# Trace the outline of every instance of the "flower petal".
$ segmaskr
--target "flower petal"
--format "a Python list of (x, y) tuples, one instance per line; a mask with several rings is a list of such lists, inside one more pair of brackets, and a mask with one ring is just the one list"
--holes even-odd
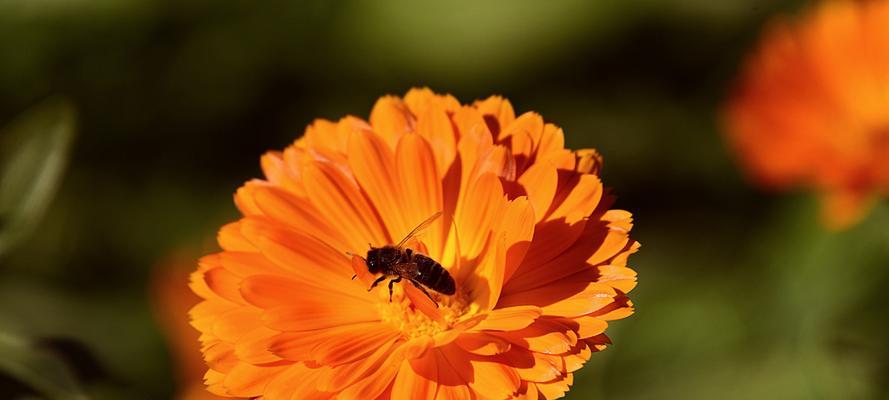
[(413, 132), (416, 124), (416, 119), (407, 106), (400, 98), (393, 96), (384, 96), (377, 100), (371, 112), (369, 119), (374, 131), (383, 139), (390, 149), (394, 149), (396, 144), (401, 136)]
[(533, 323), (536, 319), (542, 315), (542, 311), (539, 307), (533, 306), (518, 306), (514, 307), (498, 308), (487, 313), (486, 318), (473, 328), (474, 331), (488, 330), (503, 331), (511, 331), (523, 329)]
[[(370, 354), (354, 360), (354, 362), (342, 364), (333, 368), (325, 368), (323, 373), (318, 378), (316, 386), (318, 389), (327, 392), (338, 392), (342, 390), (346, 387), (365, 377), (375, 370), (379, 368), (383, 362), (391, 362), (394, 360), (389, 360), (390, 353), (398, 338), (394, 336), (374, 347), (360, 348), (362, 354), (367, 350), (373, 350)], [(327, 364), (322, 359), (320, 362)]]
[[(397, 146), (395, 154), (399, 187), (402, 194), (400, 201), (396, 205), (399, 211), (408, 222), (395, 237), (395, 241), (400, 241), (404, 235), (435, 213), (443, 211), (442, 184), (439, 170), (434, 161), (434, 151), (426, 139), (417, 135), (407, 135), (402, 137)], [(444, 241), (444, 234), (449, 225), (452, 216), (448, 215), (434, 221), (423, 233), (422, 239), (430, 251), (429, 255), (436, 259), (440, 259), (443, 251)]]
[(511, 349), (510, 343), (500, 338), (480, 332), (469, 332), (461, 334), (454, 342), (454, 343), (466, 352), (478, 355), (488, 356), (505, 353)]
[(334, 167), (320, 162), (315, 162), (304, 166), (304, 180), (308, 195), (317, 210), (324, 216), (328, 223), (355, 231), (357, 233), (350, 236), (349, 248), (344, 250), (357, 252), (365, 248), (368, 241), (378, 246), (391, 242), (383, 231), (382, 226), (372, 208), (352, 181)]
[(288, 367), (288, 365), (278, 366), (257, 366), (246, 363), (240, 363), (227, 372), (223, 383), (228, 395), (238, 397), (253, 397), (262, 395), (268, 383), (280, 373)]
[(412, 228), (403, 216), (404, 204), (411, 204), (403, 200), (400, 187), (397, 183), (395, 157), (390, 147), (377, 136), (369, 132), (354, 132), (349, 141), (349, 164), (352, 172), (365, 193), (369, 198), (387, 227), (388, 235), (392, 243), (399, 240), (401, 236)]
[(430, 400), (435, 399), (438, 389), (438, 365), (436, 358), (435, 352), (429, 352), (423, 357), (415, 359), (402, 361), (400, 368), (393, 384), (392, 393), (392, 399), (405, 399)]
[(456, 156), (457, 150), (457, 146), (456, 135), (444, 104), (431, 103), (423, 110), (418, 114), (417, 133), (426, 139), (437, 151), (433, 154), (439, 171), (447, 171)]

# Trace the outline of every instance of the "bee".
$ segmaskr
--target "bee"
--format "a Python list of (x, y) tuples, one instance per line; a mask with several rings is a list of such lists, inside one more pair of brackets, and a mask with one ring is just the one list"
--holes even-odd
[(387, 278), (392, 278), (388, 283), (390, 303), (392, 297), (393, 285), (406, 279), (419, 289), (439, 307), (426, 288), (430, 289), (445, 295), (453, 295), (456, 291), (455, 282), (446, 269), (442, 267), (440, 263), (425, 255), (403, 247), (407, 242), (429, 226), (442, 215), (442, 212), (437, 212), (422, 222), (405, 236), (398, 244), (375, 247), (371, 245), (366, 255), (365, 262), (369, 272), (373, 274), (382, 273), (383, 275), (376, 279), (367, 291), (370, 291)]

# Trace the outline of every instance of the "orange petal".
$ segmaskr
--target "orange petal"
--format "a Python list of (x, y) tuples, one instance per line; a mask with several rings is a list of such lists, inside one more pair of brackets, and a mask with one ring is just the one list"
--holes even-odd
[(222, 385), (226, 388), (228, 395), (238, 397), (253, 397), (262, 395), (269, 382), (290, 365), (276, 366), (256, 366), (246, 363), (240, 363), (228, 372)]
[(453, 366), (450, 361), (443, 356), (438, 348), (435, 350), (438, 376), (438, 386), (437, 399), (458, 400), (473, 398), (466, 381), (460, 374), (459, 368), (468, 368), (468, 362)]
[(553, 124), (548, 123), (544, 125), (542, 134), (537, 147), (536, 158), (538, 162), (545, 160), (551, 155), (564, 149), (565, 145), (564, 140), (564, 134), (561, 128)]
[(468, 332), (461, 335), (453, 342), (458, 346), (465, 351), (473, 354), (487, 356), (505, 353), (511, 348), (509, 342), (497, 337), (478, 332)]
[(553, 205), (555, 208), (550, 212), (546, 218), (550, 220), (554, 219), (565, 218), (567, 222), (571, 223), (588, 216), (595, 210), (603, 194), (603, 186), (599, 178), (593, 175), (579, 175), (569, 181), (558, 195)]
[(262, 396), (262, 400), (319, 400), (331, 398), (334, 394), (330, 393), (321, 392), (315, 389), (316, 382), (321, 373), (321, 369), (310, 369), (300, 362), (289, 366), (275, 377), (266, 385), (266, 389)]
[(213, 254), (207, 256), (201, 257), (198, 262), (198, 269), (189, 275), (189, 288), (200, 297), (205, 299), (218, 298), (218, 297), (207, 285), (204, 278), (204, 274), (211, 269), (219, 267), (221, 264), (219, 254)]
[(281, 361), (282, 359), (268, 350), (272, 340), (279, 332), (263, 327), (259, 327), (250, 331), (236, 341), (234, 351), (238, 358), (242, 361), (253, 364), (262, 364)]
[(281, 187), (290, 192), (298, 196), (304, 196), (305, 192), (301, 181), (298, 176), (292, 172), (289, 165), (284, 159), (283, 152), (271, 151), (262, 156), (260, 162), (263, 173), (271, 184), (275, 186)]
[(387, 360), (381, 363), (379, 367), (366, 377), (347, 388), (339, 394), (338, 398), (349, 399), (374, 399), (389, 388), (400, 368), (400, 361), (402, 356), (400, 351), (395, 351)]
[[(586, 221), (584, 231), (580, 238), (567, 249), (554, 258), (540, 265), (534, 265), (529, 261), (522, 264), (504, 288), (503, 296), (521, 293), (590, 270), (590, 264), (600, 263), (618, 254), (624, 248), (628, 241), (627, 232), (620, 230), (612, 230), (604, 227), (605, 221), (591, 220)], [(528, 257), (533, 260), (535, 247), (531, 246)], [(598, 279), (593, 277), (586, 281)]]
[(351, 259), (351, 265), (354, 273), (363, 285), (365, 287), (370, 287), (375, 279), (375, 276), (369, 272), (365, 259), (357, 255), (353, 255)]
[(496, 305), (502, 288), (506, 250), (505, 238), (501, 235), (492, 235), (488, 243), (472, 273), (462, 281), (463, 292), (468, 293), (474, 304), (480, 310), (490, 310)]
[(240, 294), (239, 289), (242, 279), (224, 268), (218, 267), (207, 270), (203, 275), (204, 281), (208, 288), (220, 297), (237, 304), (246, 304)]
[(316, 345), (312, 351), (313, 359), (321, 364), (335, 366), (350, 362), (360, 358), (384, 345), (400, 335), (400, 332), (394, 329), (390, 326), (381, 324), (381, 325), (365, 332), (360, 335), (342, 335), (332, 336)]
[(287, 332), (281, 333), (270, 339), (269, 351), (278, 356), (284, 359), (294, 361), (301, 361), (312, 360), (312, 356), (311, 352), (316, 345), (330, 337), (340, 335), (347, 336), (356, 336), (361, 334), (364, 329), (371, 329), (378, 325), (378, 322), (367, 323), (341, 326), (334, 328), (303, 332)]
[(547, 163), (535, 163), (529, 168), (519, 177), (518, 182), (524, 187), (533, 209), (538, 222), (542, 220), (546, 215), (551, 205), (556, 192), (558, 181), (558, 175), (555, 166)]
[(511, 331), (523, 329), (533, 323), (536, 319), (542, 315), (542, 310), (535, 306), (518, 306), (516, 307), (498, 308), (488, 312), (485, 319), (473, 328), (474, 331), (488, 330), (503, 331)]
[(288, 275), (294, 279), (321, 287), (328, 287), (334, 290), (351, 284), (352, 272), (346, 255), (303, 233), (274, 225), (270, 220), (252, 219), (243, 220), (243, 229), (266, 258), (279, 267), (286, 270)]
[(389, 240), (393, 243), (400, 239), (402, 235), (411, 229), (404, 217), (404, 204), (413, 204), (403, 200), (397, 180), (394, 154), (390, 147), (377, 136), (368, 132), (354, 132), (349, 142), (349, 163), (352, 172), (382, 218), (387, 228)]
[(305, 305), (317, 303), (337, 303), (341, 304), (354, 303), (353, 307), (368, 307), (374, 304), (373, 298), (360, 290), (355, 290), (350, 293), (343, 290), (332, 290), (327, 287), (319, 287), (306, 284), (286, 277), (274, 275), (254, 275), (243, 280), (240, 284), (240, 293), (246, 301), (255, 306), (262, 308), (271, 308), (291, 305), (295, 303), (300, 303)]
[(515, 369), (521, 379), (536, 382), (542, 382), (549, 381), (562, 375), (562, 366), (563, 362), (561, 357), (533, 352), (530, 352), (525, 349), (514, 346), (510, 351), (495, 357), (498, 361)]
[(611, 265), (601, 265), (596, 267), (600, 275), (599, 281), (619, 290), (624, 293), (628, 293), (636, 287), (636, 277), (637, 273), (633, 270), (626, 267)]
[(567, 372), (573, 372), (579, 370), (589, 359), (591, 355), (591, 351), (586, 343), (581, 341), (575, 349), (570, 353), (562, 356), (565, 363), (565, 368)]
[[(428, 141), (419, 135), (405, 135), (398, 143), (395, 156), (398, 174), (398, 185), (403, 196), (398, 204), (398, 211), (408, 221), (396, 235), (395, 240), (400, 241), (402, 237), (432, 215), (443, 210), (442, 186), (440, 172), (434, 161), (434, 152)], [(429, 255), (436, 259), (441, 257), (445, 231), (452, 216), (446, 215), (434, 222), (422, 234), (423, 241), (429, 248)]]
[(424, 357), (411, 360), (403, 360), (392, 387), (392, 399), (406, 399), (431, 400), (436, 398), (438, 387), (438, 366), (434, 352), (429, 352)]
[(495, 399), (501, 399), (508, 398), (517, 393), (521, 383), (521, 379), (515, 369), (498, 362), (490, 362), (483, 359), (473, 359), (470, 363), (472, 371), (472, 377), (469, 383), (470, 388), (476, 393), (484, 398)]
[(428, 336), (419, 336), (410, 340), (406, 343), (402, 345), (404, 350), (404, 357), (408, 360), (416, 358), (423, 357), (433, 344), (433, 339)]
[(486, 173), (491, 173), (508, 181), (514, 181), (517, 175), (516, 162), (512, 152), (507, 148), (501, 145), (497, 145), (492, 147), (477, 160), (470, 174), (470, 178), (467, 184), (472, 185), (477, 178)]
[(487, 141), (492, 142), (492, 135), (488, 128), (487, 124), (484, 120), (482, 114), (473, 107), (463, 106), (456, 110), (452, 118), (454, 124), (458, 129), (461, 140), (466, 137), (470, 137), (477, 141), (481, 141), (487, 139)]
[(309, 201), (297, 197), (277, 188), (269, 186), (247, 184), (242, 190), (249, 190), (254, 202), (263, 214), (293, 229), (302, 231), (337, 249), (345, 249), (349, 244), (341, 230), (327, 222)]
[(304, 180), (308, 195), (317, 210), (324, 216), (328, 223), (353, 230), (355, 234), (350, 236), (349, 248), (345, 251), (359, 252), (365, 249), (368, 241), (376, 245), (382, 245), (390, 242), (375, 214), (372, 209), (358, 189), (349, 179), (336, 169), (323, 163), (317, 162), (305, 166), (304, 172)]
[(604, 284), (590, 281), (582, 276), (572, 276), (534, 289), (513, 293), (501, 299), (500, 305), (504, 307), (530, 305), (541, 307), (544, 315), (566, 316), (570, 317), (583, 315), (596, 311), (613, 302), (613, 298), (618, 295), (613, 288)]
[(576, 171), (583, 173), (587, 173), (599, 176), (600, 174), (603, 162), (602, 156), (594, 149), (581, 149), (576, 152), (577, 158), (577, 162)]
[(230, 343), (215, 340), (202, 346), (201, 350), (204, 360), (208, 367), (214, 370), (226, 373), (236, 366), (240, 361), (235, 353), (234, 348)]
[(520, 133), (524, 133), (530, 136), (532, 143), (537, 143), (542, 135), (544, 127), (544, 122), (542, 116), (535, 112), (525, 112), (514, 120), (512, 123), (504, 127), (501, 134), (498, 138), (498, 141), (502, 141), (509, 137)]
[(540, 393), (547, 399), (555, 399), (563, 397), (570, 388), (570, 385), (573, 381), (573, 374), (567, 374), (567, 375), (546, 383), (537, 383), (536, 385)]
[(515, 119), (515, 114), (511, 103), (507, 100), (500, 96), (492, 96), (487, 99), (475, 102), (474, 105), (481, 114), (492, 117), (492, 121), (489, 121), (489, 127), (492, 123), (496, 125), (491, 129), (494, 136), (498, 135), (501, 130), (512, 123)]
[(241, 307), (232, 303), (217, 301), (204, 301), (194, 306), (189, 312), (191, 319), (190, 324), (201, 332), (209, 332), (213, 329), (213, 325), (218, 315), (234, 310)]
[(572, 319), (573, 323), (577, 324), (577, 333), (580, 338), (588, 338), (604, 333), (608, 325), (607, 321), (597, 317), (589, 316), (580, 316)]
[(435, 150), (434, 155), (439, 171), (447, 171), (456, 156), (457, 148), (456, 135), (444, 104), (431, 104), (418, 114), (417, 133), (425, 138)]
[(256, 274), (284, 275), (288, 275), (287, 270), (275, 264), (260, 253), (254, 252), (225, 251), (217, 254), (220, 265), (233, 274), (239, 277), (245, 277)]
[(405, 294), (413, 305), (420, 311), (431, 319), (444, 326), (448, 325), (435, 303), (431, 300), (423, 293), (412, 285), (404, 284), (403, 287)]
[(518, 394), (515, 398), (517, 400), (538, 400), (538, 396), (539, 394), (535, 384), (533, 382), (523, 381)]
[(217, 371), (210, 369), (204, 375), (203, 379), (204, 383), (207, 387), (207, 391), (215, 395), (220, 396), (227, 396), (226, 390), (222, 384), (224, 380), (226, 375)]
[(493, 280), (493, 287), (497, 289), (489, 301), (492, 304), (496, 304), (504, 282), (510, 279), (524, 259), (530, 248), (535, 228), (535, 217), (533, 208), (526, 197), (520, 197), (508, 203), (506, 209), (498, 227), (497, 232), (502, 235), (506, 251), (502, 275)]
[(217, 240), (222, 249), (232, 251), (256, 251), (256, 248), (241, 234), (240, 222), (233, 222), (223, 226), (218, 233)]
[[(316, 386), (318, 389), (326, 392), (338, 392), (366, 376), (376, 369), (380, 368), (380, 364), (387, 361), (392, 362), (392, 360), (388, 360), (392, 349), (397, 339), (395, 336), (373, 348), (369, 348), (373, 352), (365, 357), (356, 359), (354, 362), (340, 365), (334, 368), (325, 368), (318, 380)], [(361, 348), (361, 353), (368, 349)]]
[(377, 100), (370, 114), (370, 122), (375, 132), (380, 135), (390, 148), (394, 149), (396, 144), (401, 136), (413, 132), (416, 123), (416, 119), (411, 113), (407, 106), (400, 98), (393, 96), (384, 96)]
[(297, 304), (266, 309), (262, 318), (266, 326), (273, 329), (283, 331), (305, 331), (328, 328), (365, 322), (379, 321), (379, 315), (370, 307), (356, 307), (356, 302), (343, 305), (337, 304), (322, 305), (317, 303), (303, 305)]
[(262, 326), (260, 310), (254, 308), (240, 307), (217, 315), (211, 331), (210, 332), (214, 335), (224, 340), (231, 342), (237, 341), (247, 333), (244, 327), (257, 327)]
[(404, 101), (414, 115), (419, 116), (423, 114), (429, 107), (434, 106), (440, 107), (446, 111), (451, 112), (455, 111), (460, 105), (458, 100), (449, 94), (445, 95), (438, 95), (428, 88), (412, 88), (404, 95)]
[[(576, 244), (583, 235), (593, 235), (594, 222), (588, 227), (587, 220), (582, 219), (570, 224), (563, 219), (539, 222), (536, 226), (533, 239), (523, 262), (517, 267), (516, 272), (509, 278), (511, 280), (526, 273), (540, 269), (544, 265), (553, 266), (549, 262)], [(578, 256), (578, 261), (588, 255), (596, 244), (591, 238), (584, 243), (585, 247), (579, 250), (587, 250), (584, 254)], [(513, 285), (520, 285), (522, 281), (528, 282), (529, 277), (523, 277), (520, 281), (512, 282)], [(604, 227), (600, 227), (599, 231), (604, 233)]]
[(538, 319), (531, 325), (526, 328), (516, 331), (504, 332), (488, 331), (493, 335), (497, 336), (506, 340), (518, 347), (545, 354), (561, 354), (570, 350), (577, 342), (577, 338), (576, 334), (565, 326), (555, 321), (544, 319)]
[(475, 259), (481, 252), (487, 243), (492, 227), (499, 217), (504, 204), (502, 187), (498, 177), (490, 172), (481, 176), (467, 195), (466, 200), (457, 212), (457, 225), (463, 253), (467, 259)]

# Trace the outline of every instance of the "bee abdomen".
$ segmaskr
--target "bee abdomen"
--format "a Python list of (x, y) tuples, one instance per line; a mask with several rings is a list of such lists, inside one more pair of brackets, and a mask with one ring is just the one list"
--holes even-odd
[(448, 272), (439, 263), (432, 259), (421, 254), (414, 254), (414, 261), (417, 265), (419, 273), (417, 281), (433, 290), (446, 295), (452, 295), (456, 292), (455, 283), (453, 279)]

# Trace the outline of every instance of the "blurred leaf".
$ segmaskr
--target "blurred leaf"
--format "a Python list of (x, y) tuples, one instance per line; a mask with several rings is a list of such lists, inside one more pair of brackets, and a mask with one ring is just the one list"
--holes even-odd
[(34, 107), (0, 131), (0, 257), (4, 254), (33, 230), (46, 210), (57, 189), (67, 162), (74, 133), (75, 113), (69, 102), (58, 98), (52, 98)]
[(82, 400), (87, 398), (80, 389), (64, 363), (59, 360), (51, 353), (34, 346), (26, 340), (4, 333), (0, 333), (0, 371), (7, 373), (26, 384), (36, 391), (51, 399), (64, 400)]

